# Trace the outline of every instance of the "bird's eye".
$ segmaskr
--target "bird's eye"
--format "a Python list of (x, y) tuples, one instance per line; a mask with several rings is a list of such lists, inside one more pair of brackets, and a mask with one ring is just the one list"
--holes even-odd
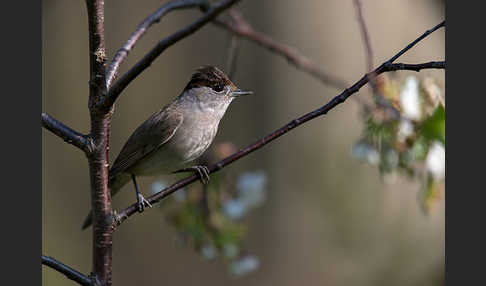
[(219, 83), (215, 85), (213, 89), (217, 92), (221, 92), (224, 88), (225, 87), (221, 84)]

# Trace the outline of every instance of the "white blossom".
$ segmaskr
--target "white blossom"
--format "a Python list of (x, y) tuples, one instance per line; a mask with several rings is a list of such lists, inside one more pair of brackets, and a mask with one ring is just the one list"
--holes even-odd
[(263, 171), (259, 170), (260, 171), (248, 172), (243, 173), (239, 176), (236, 183), (236, 187), (238, 194), (239, 199), (248, 207), (255, 207), (263, 204), (266, 198), (265, 188), (267, 181), (267, 177)]
[(232, 199), (227, 201), (226, 201), (223, 206), (223, 210), (226, 215), (232, 219), (239, 219), (243, 217), (246, 213), (248, 211), (248, 207), (246, 203), (246, 202), (243, 201), (238, 199)]
[(434, 142), (430, 147), (426, 159), (426, 165), (427, 169), (432, 175), (435, 179), (440, 180), (445, 177), (445, 149), (443, 145), (438, 142)]
[(419, 85), (418, 80), (413, 76), (408, 77), (404, 87), (400, 94), (400, 104), (402, 108), (404, 116), (412, 120), (420, 120), (422, 114), (420, 102), (419, 91)]
[(413, 134), (414, 130), (414, 126), (413, 125), (409, 120), (405, 119), (401, 119), (400, 122), (398, 129), (397, 140), (401, 142), (404, 142), (409, 136)]
[(359, 142), (353, 146), (351, 153), (352, 156), (360, 160), (365, 161), (373, 165), (375, 165), (379, 163), (380, 158), (379, 154), (375, 148), (369, 144), (364, 142)]
[(234, 261), (231, 265), (231, 271), (234, 275), (239, 276), (241, 276), (253, 271), (257, 269), (259, 265), (259, 261), (257, 257), (253, 256), (247, 256), (237, 261)]

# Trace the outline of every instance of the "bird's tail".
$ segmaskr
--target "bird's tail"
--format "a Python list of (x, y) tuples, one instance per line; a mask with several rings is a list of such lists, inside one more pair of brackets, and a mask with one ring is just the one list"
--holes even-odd
[[(111, 194), (112, 198), (123, 186), (129, 182), (131, 178), (129, 174), (125, 173), (120, 173), (114, 177), (110, 177), (109, 182), (109, 186)], [(90, 226), (92, 223), (92, 212), (90, 212), (87, 216), (83, 223), (82, 228), (83, 230)]]

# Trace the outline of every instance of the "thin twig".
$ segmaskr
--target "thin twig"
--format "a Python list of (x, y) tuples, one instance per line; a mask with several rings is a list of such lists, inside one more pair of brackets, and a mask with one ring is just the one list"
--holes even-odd
[(239, 39), (236, 35), (232, 34), (230, 34), (231, 39), (230, 40), (230, 45), (228, 49), (227, 61), (226, 64), (226, 70), (228, 77), (232, 80), (233, 80), (235, 72), (236, 72), (237, 60), (239, 49)]
[(208, 5), (208, 0), (175, 0), (164, 4), (153, 13), (143, 20), (125, 43), (115, 54), (108, 68), (106, 73), (107, 87), (109, 87), (115, 78), (122, 63), (127, 57), (129, 53), (137, 42), (153, 24), (160, 22), (161, 18), (170, 12), (175, 10), (192, 8), (204, 5)]
[[(324, 115), (329, 111), (346, 100), (351, 95), (359, 91), (360, 88), (369, 82), (370, 75), (378, 75), (385, 72), (401, 70), (410, 70), (417, 71), (421, 69), (445, 69), (445, 62), (432, 62), (420, 64), (405, 64), (401, 63), (393, 64), (392, 60), (399, 58), (395, 55), (390, 59), (371, 72), (364, 75), (362, 78), (349, 88), (345, 89), (342, 93), (336, 96), (329, 102), (325, 105), (298, 118), (293, 120), (287, 124), (271, 133), (263, 138), (231, 155), (209, 167), (210, 174), (216, 172), (239, 159), (261, 148), (270, 142), (285, 134), (300, 125), (319, 116)], [(193, 175), (179, 181), (155, 194), (148, 198), (149, 203), (154, 204), (181, 188), (200, 179), (197, 175)], [(137, 204), (134, 203), (119, 213), (114, 220), (114, 227), (118, 226), (130, 216), (137, 212)], [(402, 54), (411, 48), (414, 45), (409, 45), (398, 53)], [(416, 39), (413, 43), (419, 42)], [(430, 34), (430, 30), (425, 33)], [(418, 38), (423, 39), (423, 35)]]
[[(362, 10), (362, 5), (360, 0), (354, 0), (354, 2), (357, 14), (358, 21), (360, 28), (361, 33), (366, 55), (367, 67), (367, 72), (371, 72), (374, 66), (373, 63), (373, 58), (374, 58), (368, 31), (364, 18)], [(372, 88), (373, 92), (376, 96), (381, 97), (381, 95), (377, 87), (376, 80), (373, 76), (370, 80), (370, 84)]]
[(396, 60), (402, 55), (414, 46), (423, 39), (438, 29), (442, 27), (445, 27), (445, 21), (442, 22), (430, 29), (425, 32), (419, 37), (397, 53), (397, 54), (388, 60), (388, 62), (392, 63)]
[(69, 279), (74, 281), (82, 285), (89, 286), (93, 285), (91, 279), (87, 276), (64, 264), (51, 257), (46, 256), (42, 255), (41, 257), (42, 263), (43, 264), (63, 274)]
[(362, 5), (360, 0), (354, 0), (354, 3), (357, 11), (358, 21), (360, 25), (361, 31), (362, 36), (365, 48), (367, 63), (368, 70), (367, 71), (369, 72), (373, 70), (373, 53), (369, 36), (368, 30), (365, 22), (364, 19), (362, 11)]
[[(390, 64), (394, 62), (396, 60), (407, 51), (410, 49), (423, 39), (438, 29), (442, 27), (445, 27), (445, 20), (442, 22), (430, 29), (425, 32), (419, 37), (397, 53), (385, 63), (382, 65), (388, 65), (390, 68)], [(378, 104), (379, 104), (387, 109), (391, 111), (395, 118), (399, 119), (401, 116), (400, 112), (389, 102), (382, 96), (378, 96)], [(407, 69), (411, 66), (407, 66), (407, 68), (405, 69)], [(431, 68), (437, 68), (432, 66), (431, 66)], [(444, 63), (444, 69), (445, 67), (445, 61)]]
[(423, 69), (445, 69), (445, 61), (433, 61), (425, 63), (417, 64), (393, 63), (395, 64), (389, 63), (387, 63), (386, 66), (387, 71), (391, 71), (406, 70), (418, 72)]
[[(360, 0), (354, 0), (358, 21), (360, 28), (365, 50), (366, 55), (367, 67), (367, 72), (371, 72), (374, 66), (373, 61), (374, 56), (368, 31), (364, 18), (362, 10), (362, 5)], [(377, 105), (381, 107), (390, 112), (391, 115), (395, 118), (400, 118), (400, 112), (387, 100), (383, 96), (378, 88), (376, 80), (376, 75), (371, 74), (369, 82), (376, 100)]]
[(216, 20), (212, 22), (217, 26), (226, 29), (238, 36), (249, 40), (269, 50), (286, 58), (288, 62), (296, 67), (296, 68), (308, 73), (312, 76), (318, 79), (324, 83), (339, 89), (344, 89), (349, 85), (343, 80), (326, 72), (308, 58), (300, 53), (293, 47), (278, 42), (266, 35), (258, 31), (254, 30), (252, 26), (244, 19), (240, 12), (234, 9), (229, 10), (230, 20)]
[(241, 0), (222, 0), (210, 6), (205, 14), (189, 25), (162, 40), (153, 48), (139, 61), (117, 81), (112, 85), (107, 95), (101, 105), (105, 108), (110, 108), (121, 93), (136, 77), (152, 64), (153, 61), (169, 47), (200, 29), (206, 24), (212, 20), (222, 12)]
[[(394, 64), (386, 62), (378, 68), (373, 71), (373, 73), (369, 73), (364, 76), (351, 87), (332, 99), (331, 101), (322, 107), (293, 120), (284, 126), (245, 148), (240, 150), (215, 164), (209, 167), (209, 174), (219, 171), (224, 167), (253, 152), (261, 148), (272, 141), (298, 126), (308, 121), (324, 114), (346, 100), (351, 95), (359, 91), (360, 88), (369, 82), (369, 75), (375, 74), (377, 75), (386, 72), (401, 70), (410, 70), (417, 71), (421, 69), (441, 69), (445, 68), (445, 63), (439, 62), (435, 62), (420, 64), (401, 64), (403, 63)], [(173, 184), (148, 198), (149, 203), (153, 205), (179, 189), (199, 180), (199, 175), (192, 175)], [(137, 212), (138, 206), (136, 202), (120, 212), (114, 220), (115, 226), (118, 226), (130, 216)]]
[(41, 118), (42, 126), (64, 140), (66, 142), (75, 146), (83, 151), (88, 154), (92, 151), (92, 144), (89, 136), (80, 133), (74, 130), (55, 119), (46, 113), (42, 113)]

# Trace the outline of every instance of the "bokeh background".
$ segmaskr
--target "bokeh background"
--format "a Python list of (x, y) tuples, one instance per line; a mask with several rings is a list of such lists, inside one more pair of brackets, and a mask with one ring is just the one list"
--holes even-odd
[[(398, 175), (391, 178), (382, 178), (376, 167), (362, 163), (351, 157), (351, 147), (362, 133), (363, 124), (358, 102), (350, 100), (324, 116), (305, 124), (267, 146), (223, 170), (230, 177), (249, 170), (264, 170), (267, 177), (267, 201), (245, 220), (249, 230), (246, 241), (246, 249), (258, 257), (260, 262), (257, 270), (240, 278), (234, 278), (220, 260), (206, 261), (190, 247), (182, 247), (176, 242), (176, 232), (159, 211), (151, 210), (131, 218), (115, 232), (113, 256), (113, 285), (298, 285), (444, 285), (444, 204), (442, 198), (427, 215), (421, 210), (418, 201), (420, 183)], [(230, 141), (238, 147), (244, 147), (296, 117), (324, 104), (340, 91), (325, 85), (290, 65), (283, 59), (246, 40), (241, 40), (234, 81), (239, 87), (255, 91), (255, 95), (233, 103), (222, 122), (215, 143)], [(253, 27), (277, 40), (295, 47), (329, 72), (350, 82), (356, 81), (366, 71), (366, 60), (355, 10), (351, 0), (305, 1), (246, 1), (237, 6)], [(88, 37), (85, 1), (44, 0), (42, 5), (43, 61), (43, 110), (83, 133), (89, 132), (88, 95)], [(43, 254), (52, 256), (84, 273), (91, 271), (91, 231), (80, 231), (81, 223), (90, 207), (89, 178), (86, 158), (81, 152), (44, 130), (43, 135), (43, 235)], [(230, 37), (227, 32), (208, 24), (200, 31), (170, 48), (126, 89), (118, 101), (112, 123), (110, 157), (112, 161), (132, 131), (150, 115), (179, 94), (195, 68), (207, 64), (225, 67)], [(397, 1), (363, 0), (364, 17), (367, 23), (377, 65), (390, 57), (423, 32), (444, 19), (444, 1), (420, 0)], [(106, 45), (110, 58), (143, 18), (159, 7), (164, 1), (137, 1), (119, 0), (105, 2)], [(139, 42), (122, 67), (122, 72), (132, 65), (160, 39), (190, 22), (201, 14), (195, 10), (170, 13)], [(404, 55), (400, 61), (413, 63), (445, 59), (444, 32), (442, 28)], [(43, 266), (43, 285), (76, 285), (57, 272)], [(114, 198), (114, 209), (120, 209), (133, 202), (134, 196), (131, 189)], [(432, 75), (444, 88), (444, 72), (427, 70), (415, 75), (421, 78)], [(142, 190), (149, 190), (155, 178), (139, 178)], [(370, 87), (364, 87), (357, 96), (369, 95)], [(171, 183), (176, 178), (168, 176), (163, 179)]]

